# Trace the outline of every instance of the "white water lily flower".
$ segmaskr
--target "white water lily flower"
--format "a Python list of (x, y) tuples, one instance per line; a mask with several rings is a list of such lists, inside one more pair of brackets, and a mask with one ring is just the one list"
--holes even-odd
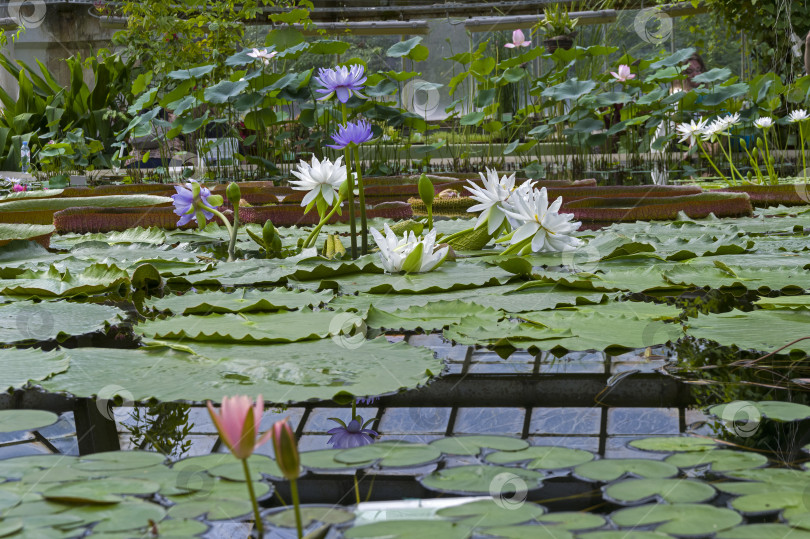
[(678, 141), (682, 143), (689, 139), (690, 145), (694, 143), (696, 138), (704, 133), (708, 123), (708, 121), (701, 118), (696, 122), (693, 120), (687, 123), (682, 123), (676, 126), (676, 130), (682, 136)]
[(248, 56), (257, 60), (260, 60), (265, 66), (268, 65), (271, 60), (275, 58), (278, 53), (274, 51), (269, 51), (266, 49), (261, 49), (253, 48), (251, 52), (247, 53)]
[(421, 240), (416, 237), (412, 231), (400, 238), (394, 233), (386, 222), (384, 225), (385, 237), (376, 228), (370, 228), (371, 233), (380, 250), (379, 254), (384, 270), (389, 273), (399, 273), (406, 270), (405, 263), (411, 253), (421, 245), (421, 255), (419, 260), (414, 262), (414, 266), (408, 273), (423, 273), (433, 270), (443, 263), (449, 251), (448, 245), (436, 251), (436, 229), (432, 230)]
[(471, 193), (471, 198), (480, 203), (468, 208), (468, 212), (481, 212), (475, 225), (476, 229), (482, 226), (486, 221), (489, 235), (493, 235), (508, 217), (505, 211), (514, 209), (511, 201), (518, 196), (527, 196), (535, 182), (528, 181), (515, 189), (515, 174), (498, 178), (497, 170), (487, 168), (487, 177), (483, 173), (479, 173), (483, 182), (483, 188), (470, 181), (467, 182), (471, 185), (465, 188)]
[(761, 117), (754, 121), (755, 126), (761, 129), (768, 129), (774, 125), (774, 120), (769, 117)]
[(515, 211), (509, 211), (508, 214), (523, 223), (515, 232), (511, 240), (511, 244), (516, 244), (531, 238), (531, 251), (536, 252), (553, 252), (570, 251), (581, 245), (582, 241), (571, 235), (581, 226), (581, 222), (572, 222), (574, 214), (558, 213), (562, 203), (562, 197), (558, 197), (549, 207), (546, 187), (539, 190), (535, 189), (528, 198), (518, 197), (513, 200)]
[(301, 206), (306, 206), (316, 199), (320, 193), (325, 201), (330, 207), (337, 198), (337, 194), (341, 184), (347, 179), (346, 167), (341, 163), (342, 156), (337, 158), (334, 163), (327, 159), (320, 161), (313, 155), (311, 165), (302, 160), (297, 166), (298, 170), (291, 173), (300, 179), (289, 181), (293, 190), (309, 191), (302, 201)]
[(788, 116), (789, 121), (793, 123), (806, 121), (806, 120), (810, 119), (810, 114), (809, 116), (807, 110), (803, 109), (798, 109), (798, 110), (790, 112)]

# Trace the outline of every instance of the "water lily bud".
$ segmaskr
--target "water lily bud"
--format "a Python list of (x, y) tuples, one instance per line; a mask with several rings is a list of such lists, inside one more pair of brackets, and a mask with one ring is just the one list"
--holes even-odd
[(435, 194), (435, 190), (432, 181), (423, 172), (418, 182), (418, 190), (420, 197), (428, 209), (432, 207)]
[(269, 249), (269, 248), (273, 242), (273, 239), (278, 235), (276, 230), (271, 220), (267, 220), (264, 225), (262, 229), (262, 235), (265, 245)]
[(220, 195), (210, 195), (207, 200), (208, 205), (213, 207), (216, 208), (222, 205), (223, 203), (223, 197)]
[(289, 424), (285, 419), (274, 423), (272, 430), (272, 438), (275, 452), (276, 462), (282, 473), (287, 480), (296, 480), (300, 474), (300, 459), (295, 436)]
[(239, 204), (241, 197), (241, 191), (239, 185), (234, 182), (230, 182), (226, 189), (226, 196), (229, 201), (235, 208), (239, 206)]
[(345, 181), (340, 185), (339, 190), (339, 194), (340, 200), (344, 201), (348, 199), (348, 181)]
[(756, 143), (758, 148), (761, 150), (763, 149), (763, 139), (759, 138), (758, 138)]

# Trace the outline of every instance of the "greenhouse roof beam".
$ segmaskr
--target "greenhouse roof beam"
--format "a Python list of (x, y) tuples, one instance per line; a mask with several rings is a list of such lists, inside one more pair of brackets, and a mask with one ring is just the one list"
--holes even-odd
[(429, 33), (430, 28), (428, 22), (424, 20), (413, 20), (405, 21), (396, 20), (392, 21), (365, 21), (343, 22), (318, 22), (314, 23), (315, 29), (309, 30), (297, 24), (296, 28), (306, 35), (317, 35), (319, 31), (324, 31), (329, 34), (342, 34), (348, 32), (352, 35), (425, 35)]

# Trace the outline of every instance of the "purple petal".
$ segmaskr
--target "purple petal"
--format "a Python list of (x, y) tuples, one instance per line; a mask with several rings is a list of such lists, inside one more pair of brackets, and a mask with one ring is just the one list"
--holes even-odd
[(345, 87), (342, 86), (335, 89), (336, 94), (338, 99), (341, 103), (346, 103), (351, 96), (351, 92)]

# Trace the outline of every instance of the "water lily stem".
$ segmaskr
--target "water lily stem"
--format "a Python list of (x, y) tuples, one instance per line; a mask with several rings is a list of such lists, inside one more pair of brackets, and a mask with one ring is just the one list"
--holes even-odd
[(801, 145), (801, 150), (803, 166), (803, 177), (805, 182), (807, 182), (807, 167), (806, 163), (805, 142), (804, 131), (803, 126), (803, 122), (798, 122)]
[[(251, 500), (254, 514), (255, 526), (256, 529), (260, 538), (263, 537), (264, 533), (262, 520), (259, 512), (257, 499), (255, 493), (250, 472), (247, 458), (242, 459), (243, 468), (245, 475), (250, 498)], [(300, 531), (299, 536), (300, 538)]]
[(368, 253), (368, 232), (365, 201), (364, 192), (364, 186), (361, 171), (361, 167), (359, 147), (354, 148), (355, 163), (357, 178), (357, 184), (359, 192), (359, 199), (361, 222), (361, 253), (364, 255)]
[(513, 244), (506, 248), (501, 254), (501, 256), (506, 255), (511, 255), (516, 253), (520, 253), (525, 247), (531, 243), (532, 238), (531, 236), (515, 244)]
[[(351, 158), (349, 145), (344, 148), (344, 159), (347, 171), (348, 199), (351, 243), (351, 255), (352, 259), (357, 259), (357, 254), (356, 224), (355, 219), (354, 190), (354, 181), (351, 169)], [(342, 118), (344, 127), (348, 123), (347, 116), (347, 108), (345, 103), (342, 104)]]
[(359, 486), (357, 476), (357, 472), (356, 470), (354, 476), (353, 474), (354, 484), (354, 489), (356, 498), (356, 502), (358, 505), (361, 503), (359, 490)]
[(232, 226), (229, 220), (219, 211), (209, 207), (205, 209), (210, 212), (220, 219), (226, 228), (229, 235), (228, 258), (227, 262), (233, 262), (235, 258), (234, 254), (236, 241), (236, 235), (238, 228), (238, 208), (235, 209), (234, 226)]
[(775, 172), (774, 168), (772, 164), (771, 157), (769, 149), (768, 136), (768, 130), (766, 129), (763, 135), (764, 142), (766, 153), (765, 157), (766, 163), (766, 167), (769, 175), (770, 183), (774, 185), (778, 184), (778, 177)]
[(714, 169), (718, 174), (724, 181), (728, 182), (727, 177), (722, 173), (708, 154), (705, 149), (703, 145), (699, 139), (697, 139), (697, 143), (703, 154)]
[(322, 218), (318, 225), (313, 230), (306, 239), (303, 245), (304, 248), (313, 247), (322, 227), (328, 222), (335, 213), (340, 206), (342, 201), (342, 197), (338, 197), (337, 201), (332, 209), (326, 216)]
[(293, 478), (290, 482), (291, 491), (291, 495), (293, 502), (295, 516), (296, 522), (297, 534), (299, 539), (303, 539), (303, 529), (300, 508), (300, 501), (298, 489), (297, 480)]

